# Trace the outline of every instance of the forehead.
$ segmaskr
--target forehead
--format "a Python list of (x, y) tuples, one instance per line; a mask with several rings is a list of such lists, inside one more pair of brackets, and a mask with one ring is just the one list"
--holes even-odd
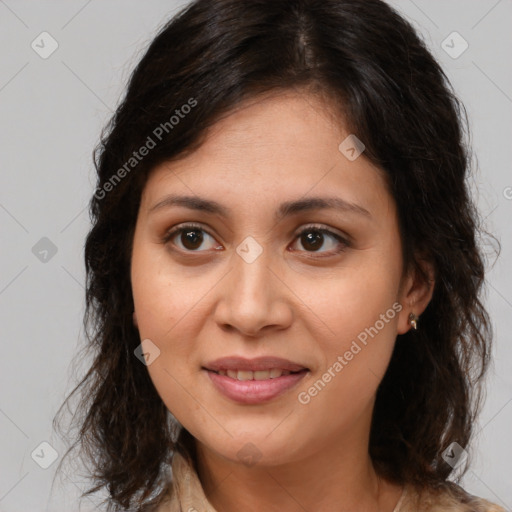
[(154, 204), (165, 191), (176, 191), (218, 198), (229, 197), (236, 193), (247, 200), (261, 200), (265, 197), (283, 200), (284, 196), (290, 199), (311, 195), (340, 194), (347, 201), (362, 203), (369, 211), (389, 206), (389, 197), (383, 171), (375, 166), (362, 155), (354, 160), (349, 160), (339, 146), (351, 135), (345, 126), (343, 119), (330, 105), (316, 96), (299, 93), (287, 92), (278, 95), (250, 100), (235, 109), (212, 126), (208, 131), (204, 142), (195, 152), (180, 160), (160, 164), (151, 172), (144, 191), (144, 202)]

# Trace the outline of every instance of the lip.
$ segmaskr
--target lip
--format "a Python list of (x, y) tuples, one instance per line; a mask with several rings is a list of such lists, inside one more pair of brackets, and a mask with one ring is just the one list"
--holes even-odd
[(217, 359), (208, 363), (203, 366), (204, 369), (216, 372), (220, 370), (234, 370), (257, 371), (268, 370), (275, 368), (297, 372), (309, 369), (305, 366), (279, 357), (267, 356), (250, 359), (241, 357), (231, 356)]
[[(250, 359), (237, 356), (230, 356), (217, 359), (207, 363), (202, 368), (207, 374), (216, 389), (225, 396), (238, 403), (245, 404), (257, 404), (267, 402), (283, 394), (296, 385), (310, 370), (305, 366), (280, 357), (266, 356)], [(229, 376), (216, 373), (220, 370), (236, 370), (255, 371), (270, 370), (274, 368), (296, 372), (278, 377), (261, 380), (250, 380), (240, 381)]]
[[(292, 373), (271, 379), (239, 381), (228, 376), (220, 375), (211, 370), (203, 368), (216, 389), (226, 397), (238, 403), (251, 405), (264, 403), (276, 398), (289, 390), (298, 384), (310, 370), (304, 368), (297, 373)], [(243, 369), (238, 366), (237, 369)], [(281, 367), (278, 365), (274, 367)]]

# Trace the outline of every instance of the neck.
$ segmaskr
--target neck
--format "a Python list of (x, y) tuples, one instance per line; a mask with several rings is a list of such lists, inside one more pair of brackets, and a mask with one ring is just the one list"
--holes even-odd
[(345, 437), (345, 443), (331, 444), (325, 439), (321, 440), (325, 448), (294, 460), (288, 460), (280, 464), (265, 465), (263, 460), (250, 467), (240, 462), (227, 459), (207, 448), (202, 443), (197, 443), (197, 458), (198, 474), (207, 498), (215, 509), (220, 512), (254, 512), (263, 510), (270, 511), (304, 512), (304, 510), (324, 510), (346, 512), (355, 510), (369, 512), (392, 512), (401, 494), (401, 488), (378, 477), (368, 454), (367, 440)]

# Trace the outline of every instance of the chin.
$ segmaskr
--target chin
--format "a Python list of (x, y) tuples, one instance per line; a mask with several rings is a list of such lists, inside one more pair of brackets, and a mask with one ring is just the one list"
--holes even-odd
[(304, 452), (290, 445), (289, 432), (286, 439), (282, 439), (274, 433), (270, 435), (271, 430), (263, 432), (260, 431), (252, 433), (248, 431), (243, 432), (235, 437), (230, 437), (219, 440), (211, 440), (200, 442), (207, 450), (215, 453), (219, 456), (233, 463), (242, 465), (247, 467), (262, 466), (276, 466), (292, 462), (297, 459)]

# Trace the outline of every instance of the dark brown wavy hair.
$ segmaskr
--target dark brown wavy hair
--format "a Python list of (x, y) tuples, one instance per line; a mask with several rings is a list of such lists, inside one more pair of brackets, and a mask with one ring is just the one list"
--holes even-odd
[[(131, 248), (141, 195), (150, 171), (161, 162), (176, 160), (200, 147), (206, 130), (243, 101), (266, 93), (294, 90), (326, 97), (334, 115), (367, 146), (363, 155), (385, 171), (398, 211), (405, 267), (418, 266), (418, 254), (427, 255), (434, 265), (436, 279), (433, 297), (421, 318), (418, 330), (398, 336), (390, 364), (378, 390), (371, 428), (369, 451), (378, 474), (395, 482), (431, 486), (444, 486), (453, 468), (442, 459), (442, 452), (454, 441), (468, 449), (473, 423), (483, 400), (482, 380), (490, 361), (492, 328), (480, 296), (484, 280), (485, 256), (476, 239), (486, 233), (470, 195), (469, 181), (472, 157), (466, 110), (455, 94), (449, 80), (413, 27), (387, 4), (379, 0), (194, 0), (161, 28), (134, 69), (122, 99), (93, 154), (98, 186), (90, 202), (92, 225), (85, 244), (86, 306), (84, 321), (88, 343), (77, 357), (91, 359), (90, 367), (56, 414), (53, 425), (62, 432), (58, 418), (64, 405), (79, 391), (79, 401), (70, 425), (78, 429), (67, 455), (78, 446), (81, 459), (89, 463), (93, 485), (82, 497), (105, 489), (108, 494), (108, 510), (148, 510), (162, 499), (174, 450), (194, 458), (194, 439), (178, 425), (156, 391), (147, 370), (133, 353), (142, 340), (131, 319), (134, 308), (130, 279)], [(156, 144), (146, 156), (130, 160), (151, 137)]]

